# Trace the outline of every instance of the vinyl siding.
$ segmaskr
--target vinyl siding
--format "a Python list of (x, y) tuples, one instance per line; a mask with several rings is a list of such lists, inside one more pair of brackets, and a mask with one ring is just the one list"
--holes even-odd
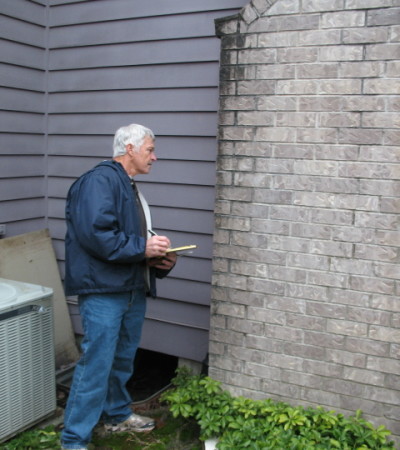
[(2, 0), (0, 22), (1, 36), (0, 97), (0, 223), (7, 223), (7, 235), (12, 236), (46, 226), (46, 147), (45, 138), (46, 122), (45, 118), (46, 108), (45, 80), (46, 58), (46, 9), (43, 5), (23, 0)]
[[(21, 88), (31, 92), (28, 98), (7, 96), (11, 107), (29, 105), (16, 123), (7, 107), (5, 130), (36, 130), (37, 148), (47, 149), (39, 164), (43, 172), (33, 176), (42, 177), (43, 223), (50, 229), (62, 276), (64, 272), (65, 198), (69, 187), (77, 177), (100, 161), (111, 157), (113, 133), (120, 126), (135, 122), (151, 127), (156, 135), (156, 152), (159, 159), (148, 176), (138, 177), (138, 182), (152, 209), (154, 230), (170, 237), (174, 245), (197, 243), (199, 248), (189, 257), (180, 257), (176, 267), (169, 277), (158, 283), (159, 299), (149, 301), (141, 347), (200, 361), (207, 356), (208, 338), (214, 198), (220, 43), (215, 34), (214, 19), (234, 14), (247, 2), (243, 0), (174, 0), (153, 2), (134, 0), (50, 1), (48, 11), (38, 3), (18, 0), (21, 5), (29, 4), (36, 14), (43, 9), (43, 16), (32, 22), (30, 15), (19, 11), (11, 0), (6, 0), (8, 19), (27, 24), (23, 40), (27, 42), (35, 39), (43, 44), (29, 47), (33, 51), (17, 52), (11, 46), (28, 44), (16, 41), (17, 34), (11, 31), (14, 25), (11, 21), (7, 27), (13, 35), (6, 52), (19, 60), (13, 67)], [(76, 330), (81, 331), (73, 300), (70, 306)], [(21, 64), (28, 57), (30, 73), (21, 72)], [(36, 165), (22, 164), (23, 169), (34, 171)], [(37, 34), (48, 23), (48, 34)], [(25, 191), (20, 187), (14, 194), (22, 197)], [(16, 131), (10, 135), (10, 142), (20, 134)], [(20, 155), (17, 144), (11, 154)], [(12, 209), (17, 200), (9, 202)], [(48, 51), (43, 50), (47, 41)], [(15, 88), (7, 85), (4, 90)]]

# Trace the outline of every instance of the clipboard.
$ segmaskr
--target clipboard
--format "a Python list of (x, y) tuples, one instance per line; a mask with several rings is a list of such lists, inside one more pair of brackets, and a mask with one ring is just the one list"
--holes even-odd
[(171, 252), (173, 252), (177, 253), (189, 251), (197, 248), (197, 245), (188, 245), (184, 246), (172, 248), (167, 249), (166, 252), (167, 254)]

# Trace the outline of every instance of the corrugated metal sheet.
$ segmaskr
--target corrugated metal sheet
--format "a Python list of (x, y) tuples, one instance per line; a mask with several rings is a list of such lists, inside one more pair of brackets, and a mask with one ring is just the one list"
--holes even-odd
[[(7, 166), (0, 174), (0, 188), (6, 178), (20, 181), (20, 176), (42, 177), (43, 185), (36, 180), (33, 191), (40, 197), (21, 198), (26, 190), (10, 183), (15, 199), (0, 196), (3, 211), (7, 211), (1, 220), (7, 223), (13, 207), (26, 212), (24, 220), (19, 213), (12, 216), (37, 227), (30, 205), (36, 202), (38, 212), (43, 212), (51, 233), (62, 274), (64, 269), (64, 208), (66, 192), (74, 179), (101, 160), (111, 157), (113, 134), (119, 126), (135, 122), (151, 127), (156, 135), (156, 152), (159, 159), (149, 176), (138, 177), (139, 183), (152, 208), (155, 229), (170, 236), (174, 244), (197, 243), (199, 247), (191, 257), (181, 257), (177, 266), (168, 278), (159, 283), (159, 299), (150, 303), (142, 343), (145, 348), (201, 361), (206, 356), (210, 292), (219, 70), (219, 41), (215, 36), (214, 19), (235, 13), (248, 2), (244, 0), (175, 0), (152, 2), (145, 0), (99, 0), (93, 1), (51, 0), (47, 12), (40, 2), (5, 0), (0, 7), (6, 16), (1, 25), (7, 35), (4, 48), (5, 78), (0, 94), (4, 99), (0, 113), (2, 138), (8, 143), (0, 149), (3, 155), (30, 154), (31, 162), (20, 160), (21, 171), (12, 168), (16, 162), (6, 155)], [(19, 227), (11, 223), (11, 233)], [(50, 27), (46, 36), (44, 27), (47, 23)], [(35, 151), (28, 146), (31, 138)], [(31, 14), (19, 10), (27, 7)], [(48, 52), (43, 48), (47, 38)], [(20, 152), (17, 140), (25, 151)], [(3, 209), (4, 201), (10, 208)]]

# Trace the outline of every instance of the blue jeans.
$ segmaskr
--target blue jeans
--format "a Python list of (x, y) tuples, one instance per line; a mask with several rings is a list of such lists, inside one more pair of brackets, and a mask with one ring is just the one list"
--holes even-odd
[(128, 418), (132, 412), (130, 408), (131, 398), (126, 388), (126, 384), (133, 374), (134, 359), (140, 340), (146, 307), (146, 297), (144, 290), (121, 293), (103, 294), (91, 294), (79, 296), (79, 304), (84, 334), (82, 345), (82, 355), (75, 369), (64, 418), (64, 428), (61, 435), (62, 447), (69, 449), (79, 448), (86, 445), (90, 442), (93, 429), (102, 417), (105, 422), (118, 423)]

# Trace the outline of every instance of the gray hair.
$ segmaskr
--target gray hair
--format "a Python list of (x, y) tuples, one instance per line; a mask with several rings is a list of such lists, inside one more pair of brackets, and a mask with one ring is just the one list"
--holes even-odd
[(146, 136), (155, 139), (153, 131), (141, 125), (137, 124), (132, 124), (119, 128), (116, 132), (114, 137), (113, 148), (113, 157), (123, 156), (126, 152), (126, 145), (131, 144), (134, 146), (136, 151), (141, 147)]

